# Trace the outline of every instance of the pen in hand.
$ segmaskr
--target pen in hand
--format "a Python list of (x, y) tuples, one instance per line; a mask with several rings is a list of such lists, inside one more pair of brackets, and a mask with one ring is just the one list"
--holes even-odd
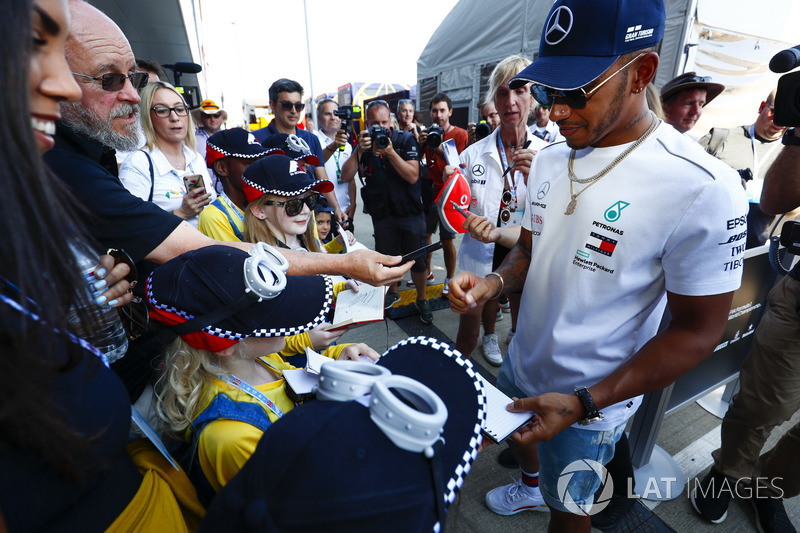
[(451, 200), (450, 202), (454, 208), (459, 213), (466, 219), (469, 216), (468, 213), (461, 209), (455, 202)]

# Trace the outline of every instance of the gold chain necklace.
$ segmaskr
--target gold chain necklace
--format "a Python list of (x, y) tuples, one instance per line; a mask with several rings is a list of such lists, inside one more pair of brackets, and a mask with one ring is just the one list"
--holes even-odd
[[(611, 163), (598, 173), (588, 178), (580, 179), (574, 174), (574, 161), (576, 153), (576, 149), (572, 149), (570, 154), (568, 168), (568, 174), (570, 181), (570, 194), (571, 198), (564, 213), (566, 215), (570, 215), (574, 213), (577, 207), (577, 200), (580, 195), (606, 175), (634, 150), (644, 142), (647, 138), (656, 128), (659, 122), (652, 112), (650, 112), (652, 119), (651, 124), (646, 132), (629, 147), (616, 157)], [(574, 194), (573, 183), (588, 184), (586, 187), (577, 193)]]

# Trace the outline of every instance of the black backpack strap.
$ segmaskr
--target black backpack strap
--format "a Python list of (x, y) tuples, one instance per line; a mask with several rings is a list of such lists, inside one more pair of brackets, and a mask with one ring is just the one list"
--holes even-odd
[(150, 177), (151, 179), (151, 184), (149, 196), (148, 201), (153, 202), (154, 186), (154, 169), (152, 160), (149, 154), (146, 150), (140, 150), (146, 157), (148, 161)]

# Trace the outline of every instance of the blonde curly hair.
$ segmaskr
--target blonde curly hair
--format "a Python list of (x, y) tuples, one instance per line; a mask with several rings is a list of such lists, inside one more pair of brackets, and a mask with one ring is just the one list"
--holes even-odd
[(179, 337), (170, 346), (164, 359), (164, 369), (154, 385), (156, 400), (156, 413), (163, 425), (166, 432), (179, 439), (183, 439), (196, 414), (205, 383), (214, 376), (225, 373), (218, 365), (219, 358), (212, 352), (195, 348)]

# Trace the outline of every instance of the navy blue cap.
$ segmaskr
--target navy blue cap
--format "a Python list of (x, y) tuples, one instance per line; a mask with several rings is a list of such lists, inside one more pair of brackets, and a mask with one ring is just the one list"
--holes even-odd
[(296, 161), (285, 155), (269, 155), (251, 164), (243, 173), (243, 189), (248, 202), (252, 202), (266, 194), (273, 194), (277, 196), (290, 197), (299, 195), (309, 190), (325, 193), (333, 191), (333, 183), (327, 180), (317, 180), (299, 166)]
[(666, 14), (663, 0), (557, 0), (551, 9), (543, 28), (538, 56), (532, 63), (509, 82), (509, 86), (514, 89), (530, 82), (557, 89), (570, 90), (585, 86), (603, 74), (621, 55), (657, 45), (663, 37)]
[[(152, 319), (168, 325), (179, 324), (211, 312), (237, 301), (247, 290), (244, 273), (244, 263), (251, 255), (242, 250), (227, 245), (214, 245), (187, 252), (157, 267), (148, 278), (146, 291)], [(325, 276), (286, 276), (286, 287), (274, 298), (263, 299), (236, 313), (204, 328), (201, 332), (216, 337), (239, 341), (251, 336), (260, 337), (288, 336), (306, 331), (323, 323), (332, 305), (333, 294), (331, 279)]]
[(209, 137), (206, 146), (206, 158), (207, 166), (211, 167), (214, 161), (226, 157), (234, 157), (244, 159), (255, 159), (271, 153), (275, 153), (279, 154), (283, 152), (278, 149), (266, 149), (256, 139), (253, 134), (241, 128), (230, 128), (232, 129), (221, 130)]
[(271, 532), (346, 533), (366, 531), (397, 532), (434, 532), (438, 521), (437, 501), (451, 504), (471, 468), (481, 442), (480, 427), (485, 417), (483, 387), (471, 363), (446, 344), (431, 338), (417, 337), (404, 340), (386, 352), (378, 363), (390, 369), (393, 375), (413, 378), (434, 391), (446, 405), (448, 414), (442, 435), (443, 445), (438, 453), (443, 493), (436, 493), (432, 476), (433, 463), (425, 455), (398, 448), (370, 417), (370, 409), (359, 401), (309, 401), (289, 412), (266, 431), (254, 453), (236, 476), (216, 495), (200, 527), (200, 532), (225, 530)]

